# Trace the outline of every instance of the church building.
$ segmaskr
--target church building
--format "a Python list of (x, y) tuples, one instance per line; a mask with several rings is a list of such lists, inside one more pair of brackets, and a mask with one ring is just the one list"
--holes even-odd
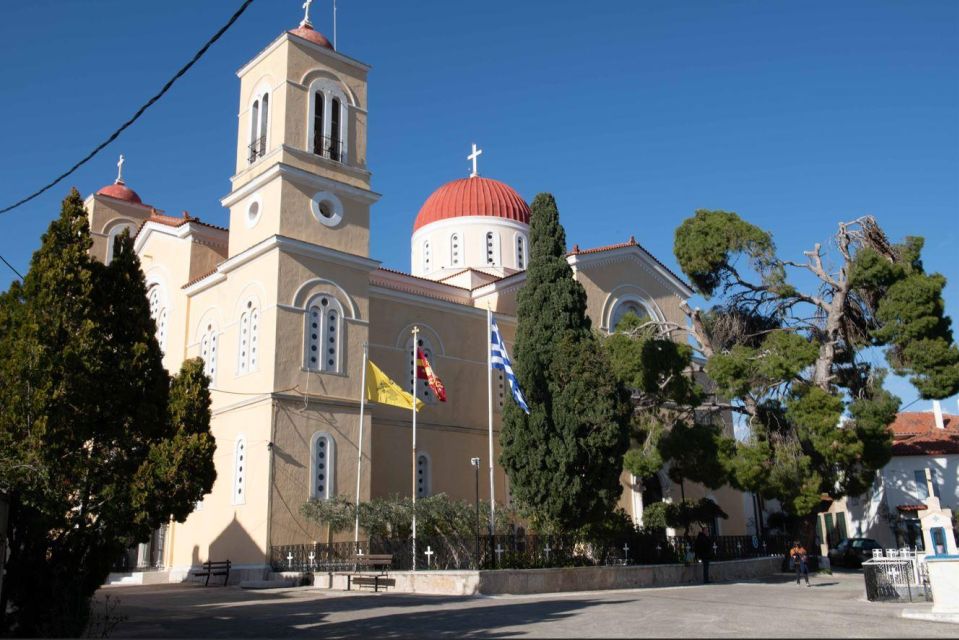
[[(202, 356), (211, 384), (217, 482), (185, 522), (166, 525), (139, 563), (165, 567), (173, 580), (204, 561), (230, 559), (238, 573), (253, 576), (267, 568), (271, 546), (326, 541), (326, 531), (300, 516), (300, 506), (310, 499), (354, 494), (361, 454), (360, 500), (412, 492), (411, 412), (384, 405), (367, 405), (359, 452), (361, 379), (364, 345), (373, 363), (407, 389), (413, 383), (412, 327), (419, 327), (418, 342), (446, 386), (449, 402), (439, 403), (422, 380), (417, 392), (425, 404), (417, 420), (416, 493), (421, 496), (442, 492), (455, 499), (473, 500), (475, 488), (471, 457), (488, 467), (487, 308), (492, 310), (509, 350), (513, 350), (517, 293), (524, 283), (529, 256), (529, 205), (508, 183), (478, 175), (474, 145), (472, 175), (438, 186), (411, 220), (410, 273), (384, 268), (370, 253), (371, 210), (381, 196), (373, 190), (367, 158), (367, 65), (336, 50), (306, 19), (298, 27), (279, 35), (238, 71), (240, 89), (235, 172), (230, 193), (220, 201), (230, 212), (228, 229), (209, 224), (187, 214), (172, 217), (147, 204), (121, 177), (86, 199), (96, 258), (110, 261), (114, 236), (131, 229), (148, 286), (150, 306), (167, 369), (175, 373), (185, 358)], [(632, 239), (588, 250), (574, 246), (566, 258), (588, 295), (588, 311), (594, 327), (608, 332), (627, 311), (662, 322), (685, 324), (680, 304), (693, 293), (690, 286)], [(645, 486), (624, 472), (621, 505), (640, 524), (644, 496), (679, 500), (680, 491), (661, 472), (660, 487)], [(718, 534), (753, 533), (746, 521), (753, 515), (747, 495), (725, 488), (709, 494), (731, 517), (720, 522)], [(498, 436), (500, 410), (512, 398), (500, 372), (494, 372), (494, 436)], [(500, 504), (509, 501), (509, 480), (496, 463), (494, 496)], [(685, 484), (686, 498), (706, 496), (706, 489)], [(483, 482), (480, 498), (489, 499), (489, 485)]]

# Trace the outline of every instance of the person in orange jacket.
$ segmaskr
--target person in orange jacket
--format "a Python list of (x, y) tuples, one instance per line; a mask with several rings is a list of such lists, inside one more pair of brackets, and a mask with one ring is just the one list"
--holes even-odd
[(793, 542), (793, 546), (790, 552), (790, 557), (795, 566), (796, 574), (796, 584), (799, 585), (801, 577), (804, 577), (807, 587), (811, 586), (809, 582), (808, 567), (807, 561), (808, 557), (807, 551), (798, 540)]

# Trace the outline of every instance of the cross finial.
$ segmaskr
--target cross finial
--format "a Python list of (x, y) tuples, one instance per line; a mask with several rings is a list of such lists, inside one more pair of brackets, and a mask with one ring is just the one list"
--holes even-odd
[(312, 27), (312, 24), (309, 18), (309, 11), (313, 0), (305, 0), (302, 6), (304, 10), (304, 17), (299, 26), (307, 26)]
[(476, 147), (478, 146), (474, 143), (472, 145), (472, 153), (466, 157), (472, 161), (472, 172), (469, 177), (474, 177), (478, 175), (477, 164), (477, 157), (484, 152)]
[(122, 167), (125, 161), (124, 157), (121, 153), (117, 164), (118, 174), (115, 183), (118, 184), (125, 184), (122, 175)]

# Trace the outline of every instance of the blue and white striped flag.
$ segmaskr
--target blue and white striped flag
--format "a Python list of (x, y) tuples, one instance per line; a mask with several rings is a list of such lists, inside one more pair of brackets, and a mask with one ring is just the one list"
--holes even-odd
[(514, 399), (518, 405), (525, 413), (529, 414), (530, 412), (510, 363), (505, 344), (498, 329), (495, 319), (490, 314), (491, 347), (490, 345), (491, 353), (490, 359), (492, 368), (502, 370), (508, 382)]

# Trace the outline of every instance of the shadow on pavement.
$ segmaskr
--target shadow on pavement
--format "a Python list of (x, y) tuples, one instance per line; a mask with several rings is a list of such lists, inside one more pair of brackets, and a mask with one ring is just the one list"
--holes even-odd
[(516, 634), (518, 630), (509, 628), (561, 620), (595, 604), (612, 605), (635, 601), (623, 600), (568, 599), (485, 604), (473, 597), (415, 596), (404, 594), (325, 595), (314, 591), (252, 592), (231, 588), (218, 590), (181, 588), (112, 590), (111, 596), (120, 598), (119, 615), (126, 618), (111, 635), (118, 638), (155, 637), (159, 638), (313, 636), (336, 638), (357, 636), (393, 638), (410, 637), (500, 637)]

